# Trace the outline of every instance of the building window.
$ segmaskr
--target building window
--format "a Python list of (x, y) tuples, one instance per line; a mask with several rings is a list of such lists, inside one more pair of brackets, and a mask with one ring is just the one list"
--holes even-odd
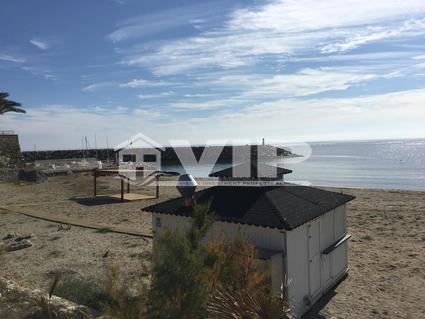
[(123, 157), (123, 162), (136, 162), (136, 154), (124, 154)]
[(162, 222), (160, 217), (156, 217), (155, 221), (156, 227), (161, 227), (162, 226)]
[(157, 159), (156, 154), (144, 154), (143, 157), (143, 162), (156, 162)]

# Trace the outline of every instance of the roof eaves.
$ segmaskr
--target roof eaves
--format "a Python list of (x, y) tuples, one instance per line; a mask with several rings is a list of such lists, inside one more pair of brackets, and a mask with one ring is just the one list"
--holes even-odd
[[(237, 220), (218, 218), (217, 217), (216, 221), (224, 222), (232, 224), (246, 225), (251, 226), (261, 227), (270, 229), (274, 229), (287, 230), (285, 226), (281, 225), (277, 226), (264, 225), (253, 223), (248, 223)], [(174, 213), (157, 211), (145, 210), (143, 207), (141, 210), (145, 212), (147, 212), (164, 215), (176, 216), (181, 217), (188, 218), (192, 217), (192, 215), (188, 213), (181, 213), (172, 212)]]

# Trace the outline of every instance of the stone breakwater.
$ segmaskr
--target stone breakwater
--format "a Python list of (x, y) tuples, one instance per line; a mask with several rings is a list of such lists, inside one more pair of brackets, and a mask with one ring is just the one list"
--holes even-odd
[[(101, 161), (116, 161), (117, 153), (112, 149), (93, 149), (83, 150), (62, 150), (40, 151), (26, 151), (22, 153), (26, 162), (31, 162), (43, 160), (57, 160), (75, 158), (95, 158)], [(247, 154), (247, 160), (251, 151), (255, 156), (270, 158), (275, 157), (294, 156), (291, 152), (285, 149), (276, 147), (269, 145), (245, 145), (243, 146), (209, 146), (210, 149), (215, 148), (211, 153), (216, 154), (214, 151), (220, 152), (217, 162), (221, 162), (223, 163), (232, 161), (234, 152), (240, 152), (240, 154)], [(178, 164), (179, 160), (178, 153), (186, 148), (181, 147), (179, 148), (166, 147), (160, 150), (162, 164)], [(194, 155), (198, 162), (205, 150), (205, 146), (192, 146), (191, 148)]]

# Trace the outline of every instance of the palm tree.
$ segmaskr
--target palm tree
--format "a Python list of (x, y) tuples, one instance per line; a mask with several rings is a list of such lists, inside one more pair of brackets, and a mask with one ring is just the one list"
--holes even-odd
[(9, 112), (26, 113), (26, 111), (21, 108), (21, 104), (17, 102), (6, 99), (9, 95), (8, 93), (4, 92), (0, 92), (0, 115), (5, 114), (3, 113)]

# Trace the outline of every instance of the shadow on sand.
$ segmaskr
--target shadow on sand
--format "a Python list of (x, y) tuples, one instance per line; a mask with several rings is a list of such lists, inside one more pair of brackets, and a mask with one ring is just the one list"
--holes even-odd
[(313, 306), (302, 318), (305, 319), (328, 319), (332, 316), (325, 311), (322, 310), (326, 307), (326, 306), (332, 299), (337, 293), (335, 290), (346, 278), (349, 275), (347, 274), (341, 278), (331, 289), (316, 302)]
[(73, 197), (69, 199), (81, 205), (90, 206), (104, 205), (111, 204), (116, 204), (126, 202), (126, 200), (121, 200), (121, 199), (109, 196), (99, 196), (95, 197), (83, 197), (85, 198), (79, 197)]

